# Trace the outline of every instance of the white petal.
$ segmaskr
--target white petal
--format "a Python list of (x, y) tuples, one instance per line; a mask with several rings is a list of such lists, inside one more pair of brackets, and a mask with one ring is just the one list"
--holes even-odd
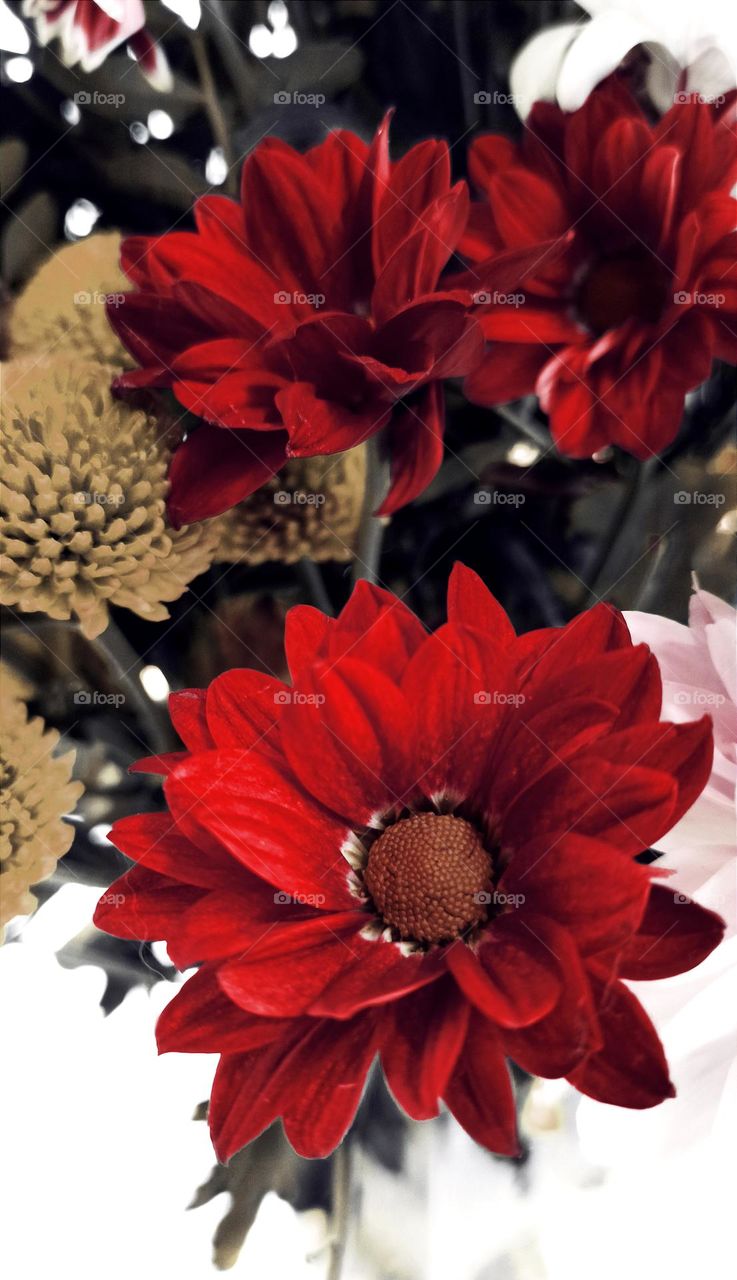
[(515, 109), (522, 119), (526, 118), (536, 100), (554, 101), (559, 73), (567, 50), (581, 28), (579, 23), (569, 23), (563, 25), (544, 29), (524, 44), (512, 63), (509, 75), (510, 88)]
[(637, 19), (615, 10), (607, 10), (594, 18), (582, 28), (581, 33), (572, 45), (564, 59), (559, 78), (557, 94), (559, 104), (564, 110), (571, 111), (579, 108), (593, 88), (615, 69), (628, 52), (637, 45), (657, 38), (657, 32)]

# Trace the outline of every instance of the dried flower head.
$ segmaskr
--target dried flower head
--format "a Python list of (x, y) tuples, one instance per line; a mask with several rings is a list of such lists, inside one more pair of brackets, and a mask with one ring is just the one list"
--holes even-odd
[(47, 729), (41, 717), (28, 719), (26, 707), (4, 683), (0, 692), (0, 775), (2, 779), (2, 800), (0, 804), (0, 931), (15, 916), (32, 912), (37, 903), (29, 888), (52, 874), (58, 861), (70, 848), (73, 838), (73, 827), (62, 820), (64, 814), (74, 807), (83, 789), (80, 783), (70, 781), (74, 757), (73, 750), (57, 757), (54, 753), (61, 735), (55, 730)]
[(108, 625), (108, 603), (125, 606), (146, 619), (158, 621), (169, 617), (163, 602), (178, 599), (189, 581), (208, 568), (212, 561), (217, 534), (211, 523), (174, 531), (167, 525), (165, 509), (171, 430), (148, 413), (113, 400), (109, 390), (110, 368), (87, 363), (17, 361), (6, 365), (0, 455), (4, 474), (0, 492), (0, 602), (25, 612), (40, 611), (55, 619), (78, 618), (84, 635), (93, 638)]
[(256, 565), (271, 561), (293, 564), (306, 555), (314, 561), (349, 561), (353, 555), (364, 497), (366, 473), (366, 450), (364, 445), (342, 455), (293, 460), (259, 490), (217, 520), (221, 533), (215, 559), (222, 562)]
[(72, 348), (76, 357), (111, 364), (118, 370), (131, 365), (131, 359), (112, 328), (106, 315), (106, 301), (116, 299), (128, 285), (119, 265), (121, 235), (114, 231), (91, 236), (77, 243), (66, 245), (44, 262), (27, 284), (15, 302), (10, 319), (10, 349), (12, 357), (35, 354), (57, 358)]

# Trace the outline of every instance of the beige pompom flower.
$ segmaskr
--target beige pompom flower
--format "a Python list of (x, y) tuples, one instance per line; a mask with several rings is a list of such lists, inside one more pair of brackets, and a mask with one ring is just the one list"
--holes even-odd
[(357, 447), (344, 454), (293, 460), (264, 486), (218, 519), (220, 538), (215, 557), (216, 561), (254, 565), (274, 561), (291, 564), (305, 557), (320, 562), (332, 560), (346, 563), (352, 558), (361, 517), (366, 481), (366, 448)]
[(72, 826), (62, 816), (73, 809), (83, 790), (81, 783), (70, 781), (74, 757), (73, 751), (60, 755), (54, 754), (59, 742), (59, 732), (47, 728), (40, 716), (29, 720), (25, 704), (14, 696), (6, 681), (0, 681), (0, 776), (2, 780), (2, 797), (0, 801), (0, 933), (12, 917), (31, 913), (37, 904), (30, 888), (53, 873), (58, 860), (70, 849), (74, 834)]
[(131, 286), (119, 266), (121, 235), (115, 231), (93, 235), (77, 243), (65, 245), (42, 263), (14, 303), (9, 320), (10, 355), (14, 357), (32, 354), (58, 358), (73, 350), (76, 359), (97, 361), (119, 367), (128, 367), (133, 363), (111, 327), (106, 314), (106, 300), (116, 301)]
[(0, 442), (0, 603), (27, 612), (40, 611), (57, 620), (78, 619), (83, 633), (92, 639), (107, 627), (109, 603), (124, 606), (150, 621), (169, 617), (164, 603), (179, 598), (189, 582), (211, 565), (218, 534), (211, 521), (173, 531), (167, 524), (165, 508), (170, 453), (166, 425), (143, 410), (114, 400), (109, 391), (112, 370), (102, 365), (61, 361), (38, 362), (14, 361), (5, 366)]

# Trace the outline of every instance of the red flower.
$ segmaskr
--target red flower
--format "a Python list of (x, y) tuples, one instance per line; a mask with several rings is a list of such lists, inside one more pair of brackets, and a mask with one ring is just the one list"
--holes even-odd
[(571, 237), (564, 253), (551, 263), (542, 242), (537, 268), (525, 282), (522, 304), (516, 294), (488, 307), (481, 321), (490, 345), (485, 361), (469, 376), (464, 387), (471, 400), (490, 406), (536, 390), (560, 451), (581, 458), (613, 442), (641, 459), (662, 450), (678, 432), (685, 393), (708, 377), (714, 356), (734, 362), (737, 357), (736, 202), (728, 195), (737, 175), (734, 94), (723, 111), (694, 99), (676, 103), (657, 124), (650, 124), (621, 82), (614, 78), (593, 92), (578, 111), (568, 114), (547, 103), (536, 103), (519, 146), (500, 136), (479, 137), (471, 149), (471, 173), (489, 203), (473, 207), (463, 248), (471, 260), (514, 247), (529, 246), (566, 233)]
[(125, 43), (152, 85), (163, 92), (172, 89), (172, 78), (164, 52), (159, 45), (154, 43), (145, 27), (144, 0), (24, 0), (23, 14), (35, 21), (37, 38), (44, 45), (57, 36), (60, 40), (63, 61), (70, 67), (78, 63), (86, 73), (97, 69), (114, 49)]
[[(112, 325), (142, 368), (117, 379), (116, 387), (171, 386), (180, 403), (205, 420), (176, 452), (171, 469), (170, 515), (176, 525), (216, 514), (246, 497), (283, 465), (286, 457), (342, 452), (388, 426), (393, 469), (391, 493), (381, 509), (386, 514), (411, 500), (432, 478), (442, 459), (443, 411), (441, 379), (467, 374), (482, 355), (483, 336), (471, 312), (471, 285), (438, 292), (438, 278), (467, 225), (468, 196), (465, 182), (451, 186), (448, 145), (431, 140), (415, 146), (398, 163), (389, 161), (387, 118), (370, 147), (350, 132), (335, 132), (303, 156), (273, 137), (264, 141), (244, 163), (241, 205), (222, 197), (202, 197), (195, 207), (197, 230), (124, 242), (121, 265), (139, 290), (108, 311)], [(526, 249), (495, 264), (494, 279), (513, 283), (534, 258)]]
[(361, 582), (336, 621), (305, 605), (289, 612), (286, 637), (293, 687), (252, 670), (230, 671), (202, 689), (172, 696), (172, 718), (187, 750), (141, 762), (137, 767), (164, 774), (169, 812), (125, 818), (114, 827), (114, 843), (138, 863), (102, 899), (95, 922), (118, 937), (164, 939), (179, 967), (202, 966), (164, 1011), (157, 1026), (160, 1051), (221, 1052), (209, 1114), (218, 1157), (225, 1160), (280, 1115), (297, 1152), (321, 1157), (333, 1149), (351, 1123), (371, 1060), (379, 1052), (389, 1086), (402, 1107), (418, 1120), (436, 1115), (440, 1098), (474, 1138), (496, 1152), (516, 1152), (515, 1106), (506, 1060), (510, 1057), (531, 1073), (566, 1078), (594, 1098), (635, 1108), (650, 1107), (673, 1093), (657, 1032), (622, 979), (659, 978), (691, 968), (713, 949), (723, 932), (720, 918), (652, 880), (661, 870), (634, 861), (693, 803), (709, 775), (712, 751), (709, 719), (681, 725), (660, 724), (661, 686), (657, 665), (646, 645), (633, 646), (620, 613), (600, 605), (565, 626), (517, 637), (503, 611), (473, 572), (457, 565), (450, 582), (449, 623), (430, 636), (398, 598)]

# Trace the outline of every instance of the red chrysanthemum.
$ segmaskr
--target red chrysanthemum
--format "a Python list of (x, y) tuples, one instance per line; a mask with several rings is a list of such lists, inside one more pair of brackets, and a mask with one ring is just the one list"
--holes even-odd
[(526, 250), (497, 259), (489, 276), (482, 269), (452, 290), (437, 291), (439, 277), (465, 229), (469, 201), (465, 182), (451, 186), (449, 152), (445, 142), (430, 140), (415, 146), (399, 162), (389, 162), (387, 118), (370, 147), (350, 132), (338, 131), (303, 155), (273, 137), (260, 144), (244, 163), (241, 205), (224, 197), (202, 197), (195, 206), (197, 230), (124, 241), (121, 265), (139, 290), (108, 310), (111, 323), (141, 368), (117, 378), (118, 390), (143, 386), (170, 386), (181, 404), (206, 421), (176, 452), (171, 469), (170, 515), (175, 525), (218, 514), (254, 491), (290, 457), (339, 453), (388, 426), (393, 484), (381, 511), (388, 513), (412, 499), (432, 478), (442, 459), (443, 408), (441, 379), (468, 374), (483, 354), (483, 336), (472, 311), (473, 288), (511, 287), (536, 258)]
[(635, 1109), (654, 1105), (673, 1093), (657, 1032), (622, 979), (659, 978), (691, 968), (713, 949), (723, 932), (719, 918), (652, 879), (660, 870), (634, 860), (687, 810), (710, 775), (710, 722), (660, 724), (661, 685), (657, 664), (646, 645), (633, 646), (620, 613), (600, 605), (563, 627), (517, 637), (506, 615), (474, 573), (458, 565), (450, 581), (449, 622), (430, 636), (399, 599), (361, 582), (336, 621), (302, 605), (288, 615), (286, 640), (293, 687), (252, 670), (230, 671), (203, 689), (173, 695), (171, 715), (187, 751), (141, 762), (139, 767), (164, 774), (169, 812), (125, 818), (113, 828), (114, 843), (138, 863), (101, 899), (97, 925), (123, 938), (164, 939), (177, 966), (201, 966), (164, 1011), (157, 1026), (160, 1050), (220, 1052), (209, 1117), (216, 1151), (224, 1161), (279, 1116), (297, 1152), (322, 1157), (337, 1145), (354, 1116), (369, 1066), (378, 1052), (394, 1098), (415, 1119), (433, 1117), (441, 1099), (472, 1136), (497, 1153), (517, 1151), (515, 1106), (506, 1059), (538, 1075), (569, 1078), (583, 1093)]
[[(488, 203), (473, 206), (462, 248), (470, 260), (540, 242), (539, 264), (518, 294), (491, 301), (481, 322), (490, 345), (485, 359), (466, 381), (465, 390), (473, 401), (491, 406), (536, 390), (558, 448), (570, 456), (589, 456), (606, 444), (617, 444), (641, 459), (662, 450), (677, 434), (686, 392), (708, 377), (714, 356), (734, 362), (737, 357), (736, 203), (729, 193), (737, 176), (734, 94), (722, 107), (691, 99), (676, 102), (660, 121), (652, 125), (616, 76), (595, 90), (578, 111), (568, 114), (551, 104), (536, 103), (518, 146), (501, 136), (480, 137), (471, 148), (471, 174)], [(570, 237), (565, 252), (550, 263), (544, 243), (557, 235)]]
[(63, 62), (71, 66), (79, 64), (86, 73), (97, 69), (114, 49), (125, 43), (152, 85), (162, 91), (171, 90), (173, 83), (168, 63), (161, 46), (153, 41), (145, 26), (144, 0), (24, 0), (23, 14), (35, 21), (38, 39), (44, 45), (57, 36), (60, 41)]

